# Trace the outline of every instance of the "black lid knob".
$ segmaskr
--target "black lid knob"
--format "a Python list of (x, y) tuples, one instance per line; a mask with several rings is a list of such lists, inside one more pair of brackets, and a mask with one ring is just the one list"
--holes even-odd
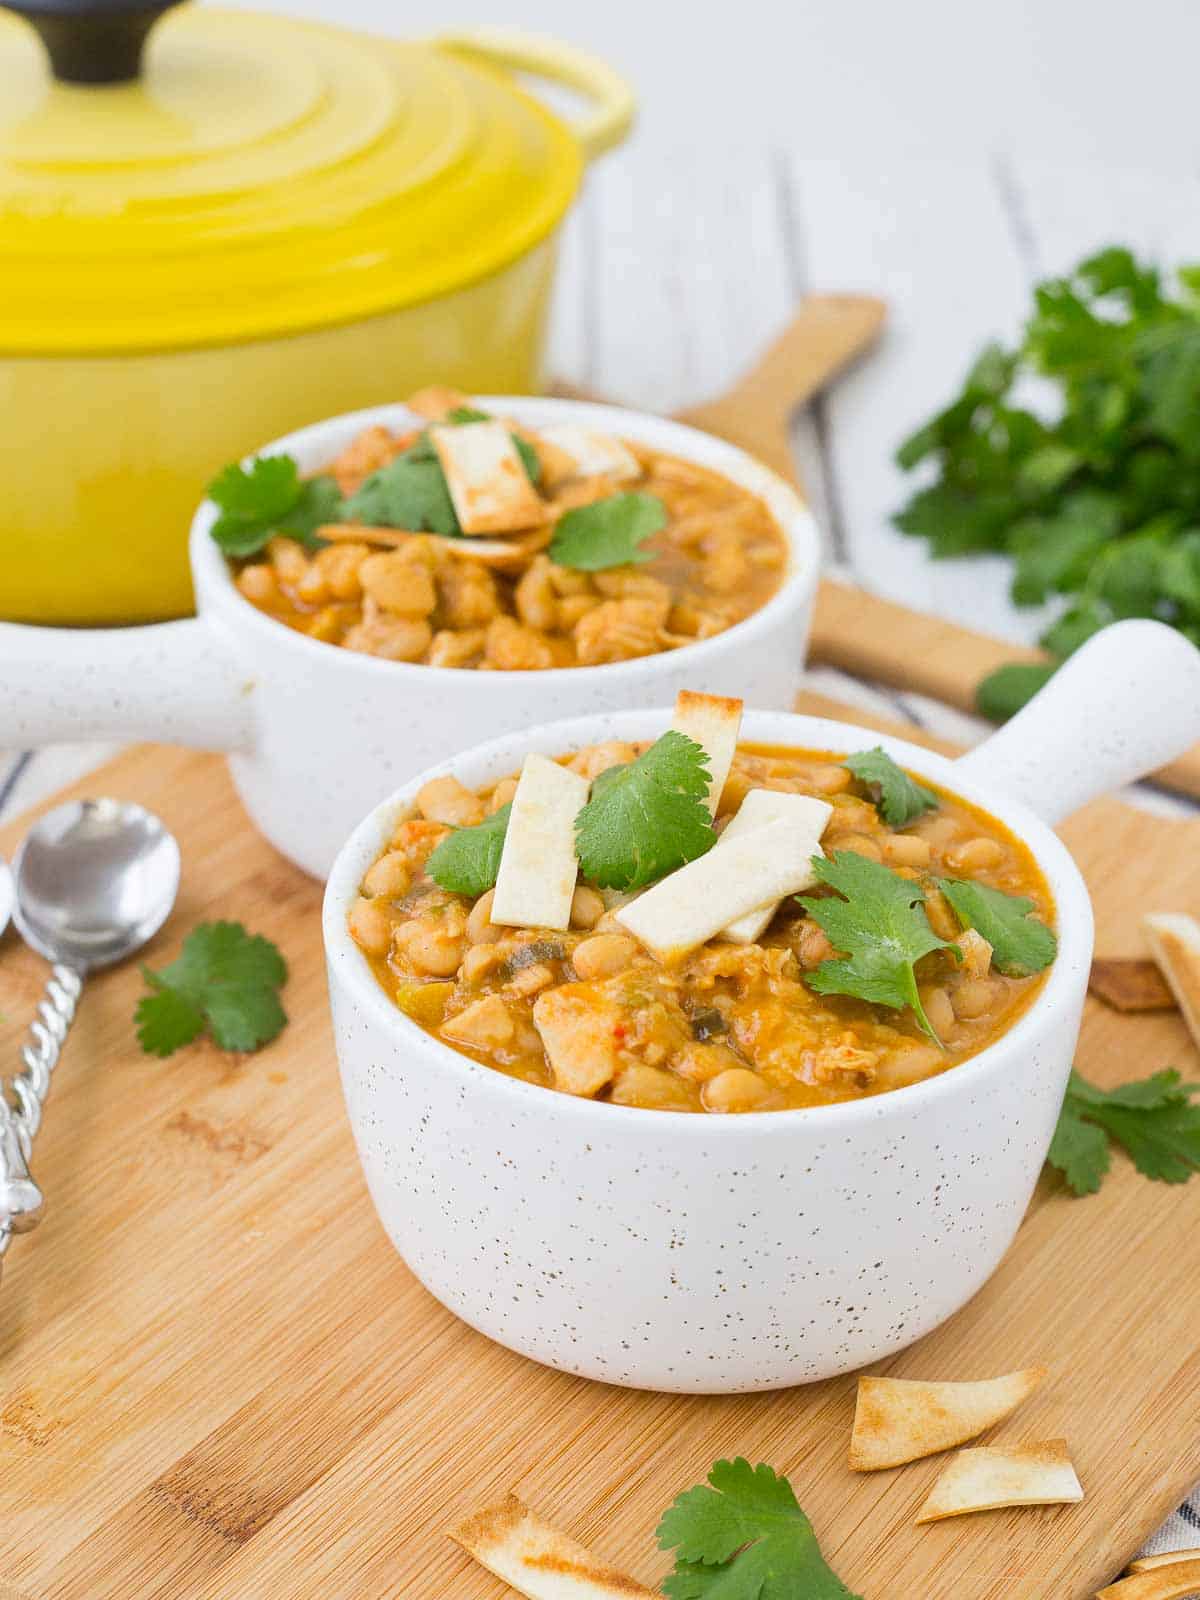
[(82, 84), (110, 84), (134, 80), (139, 74), (142, 52), (147, 37), (157, 18), (181, 0), (2, 0), (3, 4), (27, 18), (37, 30), (48, 53), (54, 75), (60, 81)]

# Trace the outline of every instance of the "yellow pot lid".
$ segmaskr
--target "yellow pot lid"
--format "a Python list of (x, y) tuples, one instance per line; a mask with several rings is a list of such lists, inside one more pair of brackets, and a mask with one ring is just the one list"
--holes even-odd
[[(108, 353), (190, 347), (282, 335), (348, 321), (427, 300), (483, 278), (527, 251), (556, 226), (578, 188), (584, 155), (617, 141), (628, 127), (633, 105), (625, 85), (598, 62), (545, 42), (491, 32), (406, 44), (277, 16), (187, 8), (166, 14), (149, 39), (138, 81), (97, 86), (55, 82), (43, 45), (29, 24), (0, 12), (0, 354)], [(514, 84), (509, 65), (567, 81), (597, 102), (590, 121), (575, 130)]]

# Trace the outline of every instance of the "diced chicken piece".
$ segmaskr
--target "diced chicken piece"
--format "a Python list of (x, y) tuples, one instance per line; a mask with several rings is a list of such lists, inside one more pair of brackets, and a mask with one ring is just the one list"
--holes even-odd
[(425, 619), (394, 616), (383, 612), (369, 598), (364, 607), (362, 621), (352, 627), (343, 640), (344, 648), (390, 660), (412, 662), (420, 660), (428, 649), (432, 639), (432, 630)]
[(485, 626), (500, 613), (501, 607), (494, 577), (487, 568), (456, 560), (437, 575), (442, 618), (448, 628), (467, 629)]
[(563, 985), (538, 996), (532, 1015), (553, 1073), (555, 1088), (580, 1096), (593, 1097), (611, 1082), (621, 1065), (626, 1013), (619, 1004), (591, 984)]
[(434, 610), (437, 598), (432, 575), (426, 563), (400, 552), (388, 552), (370, 555), (362, 561), (358, 573), (362, 589), (384, 611), (393, 615), (418, 618), (425, 618)]
[(963, 960), (962, 972), (972, 978), (986, 978), (990, 970), (993, 948), (975, 929), (966, 929), (957, 935), (954, 941), (962, 952)]
[(446, 1021), (441, 1028), (443, 1035), (456, 1041), (485, 1051), (506, 1046), (512, 1042), (515, 1032), (515, 1021), (504, 1000), (499, 995), (490, 995), (475, 1001), (456, 1016)]
[(634, 659), (655, 653), (659, 647), (663, 619), (661, 608), (655, 601), (632, 598), (606, 601), (588, 612), (576, 624), (573, 635), (580, 665), (596, 665)]
[(510, 432), (503, 423), (491, 420), (456, 426), (434, 426), (429, 433), (439, 458), (460, 526), (466, 535), (509, 532), (528, 528), (545, 520), (545, 506), (530, 480)]
[(496, 616), (488, 627), (485, 647), (485, 660), (493, 669), (517, 671), (546, 669), (554, 666), (554, 653), (548, 640), (536, 630), (523, 626), (508, 616)]

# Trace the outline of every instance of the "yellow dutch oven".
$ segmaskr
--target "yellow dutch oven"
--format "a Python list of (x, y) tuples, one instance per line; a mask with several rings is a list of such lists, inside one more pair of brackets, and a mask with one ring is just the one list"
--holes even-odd
[[(169, 10), (171, 0), (10, 0), (28, 21), (0, 14), (0, 618), (89, 625), (180, 616), (193, 605), (186, 555), (188, 521), (206, 482), (223, 463), (310, 420), (391, 399), (432, 380), (484, 392), (525, 392), (538, 387), (558, 229), (589, 159), (624, 137), (634, 112), (629, 88), (604, 65), (559, 45), (492, 29), (406, 44), (277, 17), (210, 9)], [(568, 85), (590, 100), (590, 115), (573, 128), (515, 84), (513, 69)]]

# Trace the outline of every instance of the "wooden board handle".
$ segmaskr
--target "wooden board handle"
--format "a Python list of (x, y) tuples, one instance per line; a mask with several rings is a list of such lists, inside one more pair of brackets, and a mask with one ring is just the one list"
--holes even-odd
[[(851, 675), (899, 690), (923, 694), (967, 712), (976, 712), (975, 691), (981, 679), (998, 667), (1014, 663), (1047, 661), (1046, 653), (977, 633), (943, 619), (922, 614), (835, 580), (826, 579), (820, 584), (808, 658), (812, 664), (835, 667)], [(1179, 793), (1200, 799), (1200, 749), (1199, 745), (1155, 773), (1153, 780)]]

